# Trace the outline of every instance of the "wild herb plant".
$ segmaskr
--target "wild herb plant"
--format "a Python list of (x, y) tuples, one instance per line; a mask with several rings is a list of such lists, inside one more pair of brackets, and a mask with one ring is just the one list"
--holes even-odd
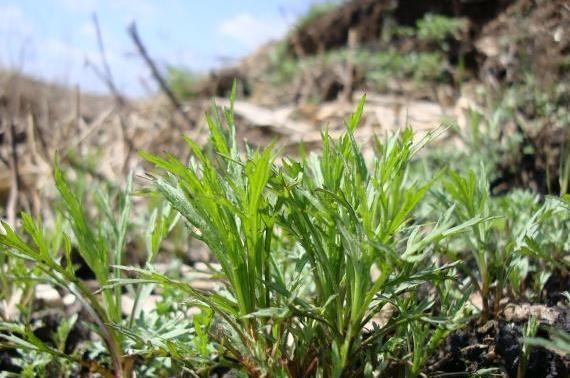
[[(523, 253), (527, 258), (533, 273), (532, 287), (526, 297), (534, 295), (536, 299), (544, 301), (543, 292), (546, 283), (553, 273), (563, 280), (568, 278), (570, 274), (570, 209), (564, 197), (549, 196), (545, 198), (541, 205), (532, 216), (527, 224), (524, 236), (520, 243)], [(525, 214), (519, 211), (518, 215)]]
[[(0, 244), (5, 245), (5, 253), (12, 258), (23, 259), (34, 265), (51, 285), (65, 289), (76, 296), (85, 306), (93, 320), (96, 331), (104, 342), (113, 366), (111, 371), (94, 363), (91, 367), (108, 375), (112, 370), (118, 373), (129, 369), (124, 360), (121, 345), (122, 336), (108, 325), (121, 320), (121, 290), (103, 291), (101, 301), (75, 274), (75, 267), (71, 258), (72, 242), (76, 247), (78, 252), (101, 286), (106, 285), (110, 279), (121, 272), (116, 269), (109, 269), (110, 264), (120, 264), (127, 228), (130, 203), (128, 195), (130, 183), (127, 187), (127, 193), (122, 196), (120, 203), (120, 220), (109, 219), (99, 224), (98, 229), (92, 226), (79, 199), (72, 191), (62, 171), (56, 166), (54, 178), (63, 202), (63, 212), (69, 223), (74, 237), (73, 241), (61, 230), (56, 234), (56, 243), (52, 243), (40, 221), (34, 221), (30, 215), (22, 213), (22, 226), (27, 238), (19, 236), (6, 224), (2, 224), (6, 234), (0, 236)], [(51, 352), (58, 357), (64, 357), (46, 346), (41, 352)], [(103, 225), (112, 229), (103, 229)]]
[[(443, 191), (436, 194), (444, 209), (455, 205), (453, 212), (456, 222), (461, 223), (476, 217), (482, 217), (494, 220), (473, 225), (472, 232), (463, 234), (463, 245), (453, 244), (441, 250), (454, 259), (465, 258), (465, 253), (470, 254), (477, 269), (477, 275), (465, 270), (482, 299), (482, 321), (498, 314), (500, 310), (500, 303), (506, 292), (511, 298), (524, 298), (540, 292), (554, 270), (567, 275), (569, 242), (567, 232), (570, 214), (560, 198), (551, 197), (541, 201), (538, 195), (516, 190), (503, 197), (492, 197), (483, 167), (479, 173), (471, 172), (464, 178), (451, 170), (443, 182)], [(527, 293), (525, 286), (531, 273), (533, 278), (531, 290)]]
[[(98, 210), (97, 220), (87, 214), (83, 201), (82, 190), (68, 180), (57, 164), (54, 175), (56, 185), (61, 197), (62, 216), (56, 215), (55, 229), (49, 230), (26, 213), (21, 214), (23, 234), (18, 236), (6, 223), (2, 224), (5, 234), (0, 234), (1, 258), (22, 262), (26, 269), (25, 274), (18, 269), (11, 278), (28, 284), (33, 289), (37, 282), (44, 282), (73, 294), (81, 303), (89, 315), (88, 323), (90, 328), (99, 335), (103, 343), (105, 354), (102, 360), (87, 360), (77, 353), (72, 354), (64, 353), (61, 348), (71, 325), (64, 320), (52, 337), (54, 343), (46, 343), (35, 336), (29, 321), (31, 310), (26, 310), (23, 319), (6, 319), (0, 324), (1, 336), (7, 347), (16, 347), (29, 353), (48, 354), (62, 363), (73, 363), (75, 369), (82, 368), (107, 376), (131, 376), (134, 366), (134, 356), (128, 353), (124, 330), (131, 326), (141, 313), (140, 304), (150, 292), (142, 286), (135, 289), (135, 303), (126, 325), (120, 331), (116, 328), (124, 323), (121, 308), (122, 294), (120, 286), (108, 286), (111, 279), (118, 280), (121, 276), (121, 270), (114, 267), (122, 265), (127, 234), (130, 223), (132, 181), (129, 176), (125, 190), (119, 194), (114, 201), (100, 191), (92, 198)], [(152, 212), (147, 234), (149, 262), (153, 260), (158, 250), (158, 246), (176, 220), (176, 215), (167, 208), (163, 213)], [(99, 292), (93, 292), (76, 273), (77, 267), (71, 256), (74, 249), (94, 275), (99, 287)], [(67, 233), (66, 224), (72, 233)], [(106, 365), (109, 358), (110, 366)]]
[[(423, 263), (438, 243), (482, 221), (478, 216), (451, 228), (449, 214), (428, 228), (413, 223), (412, 212), (430, 187), (430, 182), (421, 185), (409, 181), (407, 166), (414, 155), (427, 141), (412, 142), (413, 133), (408, 130), (384, 143), (376, 140), (376, 159), (368, 166), (354, 137), (364, 107), (364, 99), (348, 122), (346, 133), (336, 142), (324, 131), (322, 153), (298, 160), (283, 159), (277, 164), (273, 145), (261, 151), (240, 151), (236, 140), (232, 109), (225, 109), (222, 116), (215, 106), (207, 117), (212, 155), (207, 155), (192, 140), (186, 140), (193, 153), (188, 166), (171, 156), (163, 158), (143, 153), (143, 157), (169, 175), (153, 178), (156, 188), (187, 221), (193, 237), (207, 244), (221, 266), (221, 280), (224, 290), (207, 293), (149, 270), (137, 269), (140, 279), (172, 287), (183, 287), (192, 298), (215, 312), (222, 323), (211, 332), (214, 341), (220, 346), (223, 360), (233, 361), (251, 375), (301, 376), (316, 374), (339, 376), (362, 372), (366, 364), (367, 354), (384, 337), (398, 330), (413, 331), (402, 326), (411, 322), (428, 321), (431, 302), (417, 300), (414, 293), (421, 284), (442, 282), (451, 277), (447, 266), (436, 268)], [(364, 327), (387, 305), (395, 306), (396, 314), (384, 325), (364, 334)], [(376, 270), (379, 276), (371, 278), (371, 270)]]

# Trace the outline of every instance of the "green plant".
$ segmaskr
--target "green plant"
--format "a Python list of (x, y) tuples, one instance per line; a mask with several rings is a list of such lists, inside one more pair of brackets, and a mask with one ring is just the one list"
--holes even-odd
[[(86, 305), (98, 332), (105, 343), (115, 372), (128, 372), (129, 368), (123, 356), (120, 345), (122, 336), (109, 327), (110, 323), (117, 322), (121, 320), (120, 303), (120, 290), (103, 291), (102, 303), (75, 274), (74, 265), (71, 259), (72, 241), (61, 229), (56, 231), (52, 240), (40, 222), (35, 222), (28, 214), (22, 214), (23, 229), (32, 243), (19, 236), (6, 224), (2, 224), (6, 234), (0, 236), (0, 244), (6, 246), (5, 253), (12, 258), (20, 258), (34, 264), (41, 273), (54, 286), (64, 288), (75, 295)], [(72, 191), (61, 170), (56, 165), (55, 182), (63, 200), (64, 214), (69, 222), (74, 238), (73, 242), (84, 261), (93, 272), (101, 287), (107, 284), (111, 277), (118, 277), (120, 271), (116, 269), (109, 270), (109, 264), (120, 264), (127, 229), (130, 204), (128, 193), (121, 196), (120, 219), (116, 220), (109, 218), (107, 222), (99, 224), (100, 228), (93, 228), (80, 201)], [(105, 368), (96, 364), (92, 367), (104, 372)], [(42, 352), (55, 352), (48, 348), (42, 348)], [(110, 229), (101, 229), (103, 225), (113, 227)], [(130, 183), (127, 187), (127, 193), (130, 191)], [(63, 248), (63, 255), (58, 254)]]
[[(109, 287), (110, 279), (118, 280), (121, 276), (121, 270), (114, 267), (123, 264), (124, 248), (130, 223), (132, 179), (128, 178), (126, 188), (114, 200), (100, 191), (90, 198), (98, 210), (96, 219), (86, 214), (83, 199), (84, 187), (82, 182), (72, 183), (68, 180), (57, 164), (54, 175), (56, 186), (61, 196), (62, 214), (56, 216), (55, 228), (50, 230), (27, 214), (21, 214), (23, 235), (18, 235), (7, 224), (3, 223), (4, 234), (0, 234), (1, 257), (5, 260), (18, 261), (27, 267), (25, 271), (17, 270), (13, 272), (15, 281), (23, 282), (32, 289), (39, 281), (63, 289), (76, 296), (88, 313), (90, 326), (103, 342), (105, 354), (102, 359), (86, 360), (79, 353), (67, 354), (61, 350), (61, 344), (72, 325), (64, 319), (52, 337), (53, 345), (35, 337), (30, 321), (31, 301), (28, 309), (21, 307), (23, 313), (19, 319), (6, 319), (0, 326), (0, 338), (4, 339), (8, 347), (18, 347), (31, 353), (48, 354), (62, 363), (66, 361), (104, 376), (131, 376), (135, 356), (127, 353), (124, 333), (118, 331), (116, 326), (124, 322), (121, 311), (122, 292), (119, 287)], [(167, 209), (161, 213), (153, 212), (149, 223), (148, 234), (148, 258), (151, 262), (158, 251), (158, 246), (176, 221), (176, 215)], [(71, 256), (74, 249), (94, 275), (99, 287), (99, 292), (93, 292), (76, 274), (77, 267)], [(136, 290), (135, 302), (126, 327), (131, 326), (141, 313), (138, 304), (149, 292), (139, 286)], [(106, 366), (109, 358), (112, 366)]]
[[(526, 370), (531, 351), (532, 351), (532, 344), (525, 343), (522, 348), (517, 371), (517, 378), (525, 378)], [(528, 321), (526, 325), (523, 330), (523, 339), (527, 339), (534, 338), (538, 330), (539, 323), (535, 317), (531, 317)]]
[(1, 336), (7, 343), (17, 346), (21, 356), (20, 364), (22, 368), (22, 376), (31, 377), (39, 375), (58, 374), (65, 373), (70, 376), (73, 370), (69, 364), (75, 363), (86, 368), (96, 371), (103, 374), (108, 373), (103, 369), (92, 365), (75, 355), (69, 355), (66, 353), (65, 346), (70, 332), (77, 320), (77, 313), (70, 318), (63, 320), (54, 333), (54, 346), (48, 345), (37, 337), (29, 326), (25, 325), (6, 322), (0, 322), (0, 331), (7, 333)]
[[(405, 326), (411, 322), (417, 325), (429, 319), (430, 300), (418, 301), (415, 293), (421, 284), (442, 282), (451, 277), (448, 266), (437, 268), (424, 265), (424, 261), (441, 241), (460, 233), (484, 219), (475, 216), (464, 224), (451, 227), (450, 212), (428, 228), (413, 223), (412, 212), (432, 184), (408, 183), (407, 166), (411, 158), (433, 135), (415, 145), (410, 129), (384, 143), (376, 141), (377, 158), (369, 168), (353, 135), (363, 111), (364, 98), (348, 123), (346, 132), (337, 142), (324, 132), (322, 155), (303, 156), (299, 161), (287, 159), (277, 166), (272, 145), (262, 151), (238, 151), (232, 109), (224, 109), (222, 117), (215, 107), (207, 117), (213, 156), (208, 156), (191, 140), (185, 139), (194, 154), (188, 166), (171, 156), (163, 158), (143, 153), (143, 157), (169, 174), (164, 178), (153, 178), (157, 189), (187, 221), (194, 237), (207, 245), (221, 265), (220, 279), (224, 290), (209, 293), (194, 289), (189, 285), (149, 270), (135, 269), (141, 280), (179, 288), (217, 314), (222, 322), (210, 333), (227, 361), (233, 361), (251, 375), (294, 376), (320, 374), (335, 376), (355, 374), (365, 367), (372, 350), (382, 350), (380, 342), (389, 332), (399, 331), (409, 335), (418, 329)], [(398, 313), (384, 325), (365, 335), (363, 328), (388, 304), (394, 305)], [(372, 280), (369, 273), (376, 268), (380, 275)], [(415, 375), (426, 356), (415, 364)], [(423, 328), (424, 338), (433, 331)], [(439, 342), (446, 332), (440, 334), (434, 338)]]
[(414, 345), (409, 349), (413, 352), (411, 364), (410, 375), (411, 377), (419, 376), (427, 361), (452, 332), (462, 328), (467, 322), (469, 317), (465, 312), (465, 308), (470, 292), (468, 291), (462, 293), (454, 288), (453, 282), (448, 280), (442, 282), (436, 283), (435, 287), (438, 293), (438, 299), (440, 302), (440, 306), (437, 316), (433, 317), (430, 322), (422, 321), (414, 321), (409, 324), (410, 330), (408, 343)]
[(527, 231), (524, 236), (520, 241), (520, 245), (524, 254), (533, 260), (533, 269), (537, 272), (534, 282), (534, 292), (541, 295), (545, 282), (552, 274), (556, 274), (562, 277), (567, 277), (570, 270), (570, 210), (564, 197), (548, 197), (536, 211), (532, 216), (531, 220), (528, 224)]
[[(489, 202), (488, 184), (484, 176), (477, 176), (473, 171), (466, 177), (462, 177), (451, 170), (443, 185), (447, 198), (444, 194), (440, 198), (446, 208), (451, 208), (458, 222), (464, 222), (475, 217), (491, 218), (492, 212)], [(484, 322), (490, 314), (489, 299), (490, 290), (493, 279), (491, 270), (493, 265), (501, 266), (506, 261), (499, 261), (505, 256), (495, 249), (490, 239), (493, 225), (490, 221), (473, 225), (473, 232), (465, 235), (467, 247), (473, 255), (479, 274), (479, 279), (471, 274), (473, 284), (478, 290), (482, 298), (483, 304), (482, 314)], [(454, 203), (459, 205), (452, 207)]]
[[(474, 225), (471, 233), (464, 234), (464, 243), (450, 245), (441, 251), (454, 259), (461, 258), (461, 253), (470, 252), (477, 269), (478, 275), (468, 274), (481, 296), (483, 302), (482, 317), (483, 322), (491, 315), (497, 315), (500, 309), (499, 305), (506, 289), (514, 297), (523, 297), (527, 295), (523, 290), (525, 282), (531, 271), (535, 272), (533, 293), (540, 293), (550, 274), (555, 271), (562, 271), (564, 275), (568, 270), (568, 245), (567, 226), (569, 213), (559, 198), (549, 198), (541, 204), (539, 196), (524, 191), (515, 191), (503, 197), (491, 197), (484, 167), (477, 174), (472, 171), (465, 178), (450, 170), (447, 179), (443, 181), (443, 191), (436, 195), (441, 204), (446, 208), (458, 204), (453, 210), (457, 222), (464, 222), (476, 216), (494, 220)], [(533, 258), (531, 263), (529, 256)]]
[(562, 330), (554, 328), (548, 328), (549, 335), (549, 339), (542, 338), (530, 337), (523, 339), (526, 344), (532, 346), (537, 346), (546, 348), (557, 353), (561, 353), (566, 355), (570, 355), (570, 334)]
[(424, 40), (432, 42), (443, 43), (447, 38), (459, 39), (461, 32), (466, 28), (466, 19), (452, 18), (441, 15), (431, 14), (426, 14), (423, 18), (417, 21), (417, 35), (420, 40)]

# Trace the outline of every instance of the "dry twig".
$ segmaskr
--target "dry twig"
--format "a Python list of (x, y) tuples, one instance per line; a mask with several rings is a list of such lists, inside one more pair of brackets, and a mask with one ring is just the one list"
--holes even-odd
[(193, 128), (194, 123), (184, 111), (182, 105), (170, 88), (161, 74), (155, 63), (151, 58), (141, 40), (137, 30), (136, 24), (134, 22), (129, 26), (128, 31), (130, 36), (136, 46), (139, 53), (151, 71), (153, 77), (159, 85), (160, 89), (161, 89), (189, 127)]
[(96, 13), (92, 13), (92, 18), (96, 33), (97, 40), (99, 52), (101, 57), (102, 71), (95, 65), (91, 63), (91, 66), (95, 73), (107, 86), (109, 90), (117, 102), (121, 107), (126, 105), (126, 101), (123, 95), (118, 90), (112, 75), (112, 72), (106, 56), (105, 50), (98, 18)]

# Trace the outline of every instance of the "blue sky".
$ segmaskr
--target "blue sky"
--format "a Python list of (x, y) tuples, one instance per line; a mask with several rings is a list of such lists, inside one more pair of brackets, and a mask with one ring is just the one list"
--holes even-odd
[(126, 33), (126, 26), (135, 19), (142, 38), (151, 54), (163, 66), (167, 64), (183, 65), (197, 71), (205, 71), (243, 56), (264, 42), (284, 35), (291, 24), (313, 4), (321, 0), (97, 0), (0, 0), (0, 67), (11, 69), (19, 69), (39, 77), (69, 85), (79, 84), (82, 90), (101, 93), (105, 91), (105, 87), (84, 62), (88, 61), (99, 65), (100, 59), (91, 15), (96, 12), (99, 20), (109, 62), (119, 89), (132, 96), (143, 96), (154, 87), (147, 70), (136, 54), (134, 48)]

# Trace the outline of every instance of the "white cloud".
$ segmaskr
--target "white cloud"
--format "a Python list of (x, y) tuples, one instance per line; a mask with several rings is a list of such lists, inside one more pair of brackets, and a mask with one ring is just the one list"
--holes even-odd
[(15, 5), (0, 5), (0, 32), (5, 33), (15, 33), (21, 36), (30, 35), (33, 31), (33, 25), (31, 21), (27, 18), (22, 9)]
[(0, 66), (12, 69), (22, 69), (29, 58), (29, 56), (33, 49), (33, 45), (32, 36), (34, 32), (34, 25), (21, 8), (16, 5), (11, 4), (9, 5), (0, 5), (0, 52)]
[(255, 17), (249, 13), (241, 13), (219, 25), (219, 30), (221, 34), (237, 41), (248, 48), (254, 48), (267, 41), (281, 37), (287, 31), (288, 25), (283, 19), (260, 19)]

